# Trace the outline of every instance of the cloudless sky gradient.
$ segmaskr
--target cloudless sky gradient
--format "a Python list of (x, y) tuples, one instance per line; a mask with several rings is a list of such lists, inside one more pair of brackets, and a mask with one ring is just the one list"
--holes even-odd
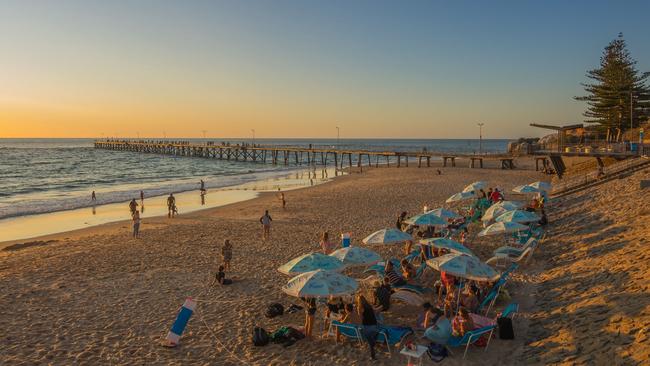
[(541, 135), (548, 132), (529, 127), (528, 123), (568, 124), (582, 121), (583, 103), (571, 99), (581, 94), (586, 70), (597, 67), (603, 48), (622, 31), (639, 69), (650, 72), (650, 1), (298, 1), (173, 1), (151, 0), (127, 1), (0, 1), (0, 137), (43, 137), (158, 136), (201, 137), (204, 129), (210, 137), (249, 137), (253, 128), (257, 137), (335, 137), (339, 125), (342, 137), (431, 138), (478, 138), (477, 122), (485, 122), (484, 138), (506, 138)]

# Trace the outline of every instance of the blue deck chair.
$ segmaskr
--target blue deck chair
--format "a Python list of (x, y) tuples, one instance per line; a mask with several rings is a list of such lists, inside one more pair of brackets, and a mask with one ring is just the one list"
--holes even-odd
[(447, 342), (447, 346), (452, 347), (458, 347), (465, 346), (465, 350), (463, 355), (463, 359), (465, 359), (467, 351), (470, 345), (474, 343), (482, 336), (489, 333), (487, 344), (484, 350), (487, 350), (492, 334), (496, 328), (496, 325), (491, 325), (482, 328), (476, 329), (466, 333), (463, 337), (450, 337)]
[[(380, 264), (377, 264), (370, 266), (363, 272), (366, 273), (371, 272), (375, 272), (378, 276), (383, 277), (385, 272), (385, 263), (384, 265)], [(393, 258), (389, 260), (393, 263), (395, 270), (399, 270), (401, 266), (399, 260), (395, 258)]]
[(484, 314), (487, 315), (492, 306), (493, 306), (500, 291), (507, 281), (511, 273), (516, 270), (520, 266), (516, 263), (512, 263), (510, 267), (503, 272), (488, 294), (479, 305), (477, 311), (481, 312), (480, 311), (487, 306), (486, 310)]
[(518, 311), (519, 307), (518, 303), (511, 303), (500, 313), (499, 317), (507, 317), (514, 318), (514, 317)]
[(358, 343), (362, 345), (363, 339), (361, 331), (361, 327), (358, 325), (342, 323), (338, 321), (334, 320), (330, 322), (330, 326), (328, 331), (328, 335), (336, 335), (335, 331), (337, 327), (341, 335), (342, 335), (349, 339), (358, 341)]
[(395, 345), (398, 343), (402, 344), (405, 338), (415, 333), (411, 327), (397, 326), (384, 326), (380, 325), (378, 328), (379, 334), (378, 332), (377, 341), (386, 345), (388, 349), (389, 354), (391, 354), (390, 347), (391, 345)]

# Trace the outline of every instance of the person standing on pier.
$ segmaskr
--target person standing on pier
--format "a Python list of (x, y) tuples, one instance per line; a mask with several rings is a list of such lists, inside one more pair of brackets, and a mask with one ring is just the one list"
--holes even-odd
[(94, 190), (93, 190), (91, 194), (91, 201), (96, 201), (96, 194)]
[(173, 195), (173, 193), (170, 193), (169, 197), (167, 199), (168, 213), (168, 217), (170, 218), (174, 217), (175, 209), (176, 205), (175, 204), (175, 198)]
[(138, 205), (135, 198), (133, 198), (129, 204), (130, 211), (132, 216), (134, 216), (136, 212), (137, 214), (137, 209)]
[(264, 240), (268, 240), (270, 236), (270, 231), (272, 219), (270, 215), (268, 210), (266, 210), (264, 215), (259, 220), (263, 227), (263, 232), (262, 239)]

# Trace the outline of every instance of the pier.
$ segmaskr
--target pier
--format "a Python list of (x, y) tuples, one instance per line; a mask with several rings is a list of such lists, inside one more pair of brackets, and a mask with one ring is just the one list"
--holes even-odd
[(454, 168), (456, 159), (466, 159), (472, 168), (477, 167), (483, 168), (483, 160), (500, 160), (499, 166), (504, 169), (514, 169), (513, 157), (507, 154), (489, 155), (478, 155), (439, 153), (420, 151), (388, 151), (354, 150), (318, 147), (236, 144), (207, 142), (201, 143), (192, 143), (188, 141), (156, 141), (103, 139), (94, 141), (94, 147), (100, 149), (171, 155), (177, 156), (198, 157), (232, 161), (290, 165), (316, 165), (327, 166), (332, 163), (336, 168), (352, 167), (356, 165), (359, 168), (384, 165), (388, 167), (392, 164), (397, 167), (409, 166), (409, 161), (415, 161), (418, 167), (430, 167), (432, 158), (445, 158), (445, 165), (447, 159), (451, 159)]

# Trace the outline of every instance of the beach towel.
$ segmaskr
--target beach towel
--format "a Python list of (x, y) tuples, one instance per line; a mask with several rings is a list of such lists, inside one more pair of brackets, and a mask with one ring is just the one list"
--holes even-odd
[(162, 344), (167, 347), (175, 347), (179, 342), (181, 336), (196, 306), (196, 302), (192, 298), (188, 297), (183, 304), (171, 328), (166, 337), (165, 342)]

